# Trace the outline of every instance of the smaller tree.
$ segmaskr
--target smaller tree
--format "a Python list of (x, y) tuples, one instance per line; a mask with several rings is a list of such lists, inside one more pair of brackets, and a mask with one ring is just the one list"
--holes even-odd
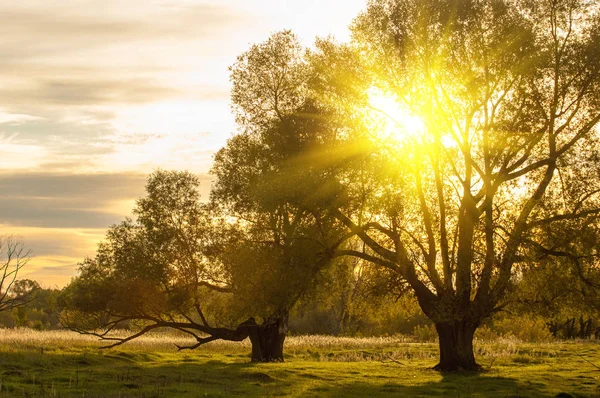
[[(112, 227), (99, 247), (96, 257), (86, 259), (80, 266), (80, 273), (64, 291), (62, 297), (67, 306), (63, 319), (65, 326), (82, 333), (94, 335), (112, 343), (109, 347), (122, 344), (158, 328), (172, 328), (193, 336), (198, 342), (178, 349), (189, 349), (217, 339), (240, 341), (249, 337), (252, 344), (252, 362), (282, 361), (288, 313), (328, 260), (321, 241), (315, 239), (319, 232), (317, 226), (303, 221), (285, 230), (264, 224), (271, 219), (268, 213), (249, 222), (221, 213), (215, 204), (204, 204), (199, 201), (198, 178), (187, 172), (157, 171), (151, 175), (146, 186), (147, 196), (138, 200), (133, 212), (135, 217)], [(126, 337), (117, 337), (110, 332), (124, 325), (130, 325), (136, 330)]]
[[(220, 218), (214, 217), (209, 208), (200, 202), (197, 177), (187, 172), (169, 172), (159, 170), (151, 175), (146, 186), (147, 195), (137, 200), (133, 219), (128, 219), (110, 228), (95, 257), (84, 260), (80, 265), (80, 274), (63, 290), (62, 299), (66, 306), (62, 321), (65, 326), (84, 334), (91, 334), (113, 343), (106, 347), (119, 345), (159, 328), (177, 329), (194, 337), (198, 343), (178, 349), (194, 348), (217, 339), (240, 341), (248, 337), (251, 321), (234, 328), (220, 327), (218, 316), (210, 317), (210, 308), (216, 294), (231, 295), (230, 276), (219, 260), (220, 256), (237, 238), (236, 231)], [(129, 324), (137, 326), (137, 331), (123, 338), (110, 335), (113, 330)]]
[(10, 310), (25, 305), (34, 298), (34, 294), (39, 287), (36, 282), (28, 280), (17, 280), (19, 271), (30, 261), (31, 255), (31, 251), (25, 248), (21, 240), (13, 236), (0, 236), (0, 312)]

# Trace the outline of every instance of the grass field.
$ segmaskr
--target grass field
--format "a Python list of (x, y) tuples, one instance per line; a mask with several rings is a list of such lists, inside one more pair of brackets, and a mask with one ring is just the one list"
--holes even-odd
[(0, 329), (0, 397), (211, 397), (215, 396), (378, 397), (402, 396), (411, 397), (533, 397), (554, 396), (562, 392), (581, 397), (600, 397), (600, 344), (593, 342), (552, 342), (540, 344), (527, 344), (509, 340), (476, 343), (478, 360), (487, 370), (479, 374), (442, 374), (428, 369), (436, 363), (437, 348), (435, 343), (416, 343), (402, 337), (353, 339), (318, 336), (299, 336), (286, 339), (287, 362), (276, 364), (250, 364), (248, 360), (250, 347), (247, 342), (239, 343), (213, 342), (194, 351), (177, 352), (172, 343), (182, 343), (185, 338), (166, 335), (152, 335), (111, 350), (100, 350), (101, 343), (92, 338), (65, 331), (39, 332), (26, 329)]

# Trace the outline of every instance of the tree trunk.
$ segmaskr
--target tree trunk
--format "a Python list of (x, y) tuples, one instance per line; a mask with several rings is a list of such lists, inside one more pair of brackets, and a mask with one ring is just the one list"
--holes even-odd
[(261, 325), (257, 325), (250, 330), (249, 336), (252, 346), (251, 362), (283, 362), (283, 348), (288, 329), (287, 326), (287, 316), (283, 317), (274, 317), (266, 319)]
[(575, 337), (575, 318), (569, 318), (565, 323), (565, 338), (570, 339), (574, 339)]
[(583, 316), (580, 316), (579, 321), (579, 335), (578, 337), (582, 339), (587, 339), (591, 338), (591, 322), (592, 322), (591, 318), (584, 320)]
[(547, 323), (550, 332), (554, 338), (557, 338), (558, 337), (558, 333), (560, 329), (560, 325), (558, 321), (554, 321), (554, 320)]
[(444, 322), (434, 323), (439, 337), (440, 362), (432, 369), (442, 371), (477, 371), (482, 369), (476, 362), (474, 355), (473, 344), (474, 332), (478, 326), (463, 320), (454, 322)]

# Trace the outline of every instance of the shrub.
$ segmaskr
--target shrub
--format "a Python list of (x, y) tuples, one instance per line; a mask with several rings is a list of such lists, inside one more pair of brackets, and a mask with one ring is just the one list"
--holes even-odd
[(543, 318), (531, 316), (532, 317), (507, 317), (494, 321), (493, 325), (493, 329), (499, 334), (506, 337), (513, 336), (522, 341), (529, 342), (540, 342), (552, 340), (553, 338)]
[(416, 325), (413, 330), (413, 334), (418, 341), (425, 342), (434, 342), (437, 340), (438, 336), (436, 329), (434, 325)]
[(476, 330), (475, 334), (475, 338), (481, 341), (494, 341), (498, 339), (500, 337), (496, 331), (492, 329), (487, 325), (483, 325)]

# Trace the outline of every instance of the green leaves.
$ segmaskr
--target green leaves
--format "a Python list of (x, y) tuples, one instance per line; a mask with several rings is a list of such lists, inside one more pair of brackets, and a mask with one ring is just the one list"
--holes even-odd
[(230, 67), (231, 75), (230, 79), (233, 84), (231, 93), (232, 107), (238, 123), (244, 131), (262, 130), (274, 120), (280, 120), (294, 112), (305, 96), (305, 85), (308, 75), (308, 68), (302, 54), (302, 48), (292, 31), (286, 30), (274, 34), (265, 42), (254, 45), (246, 52), (239, 56), (235, 64)]
[(218, 260), (227, 238), (223, 234), (229, 230), (208, 207), (200, 202), (198, 178), (190, 173), (158, 170), (148, 177), (147, 195), (137, 200), (134, 210), (135, 219), (127, 219), (120, 224), (112, 226), (107, 233), (106, 238), (99, 246), (97, 255), (91, 259), (86, 259), (80, 266), (80, 274), (67, 289), (71, 308), (90, 313), (104, 312), (124, 317), (164, 316), (185, 313), (191, 308), (201, 286), (209, 286), (216, 278), (221, 284), (228, 281)]

